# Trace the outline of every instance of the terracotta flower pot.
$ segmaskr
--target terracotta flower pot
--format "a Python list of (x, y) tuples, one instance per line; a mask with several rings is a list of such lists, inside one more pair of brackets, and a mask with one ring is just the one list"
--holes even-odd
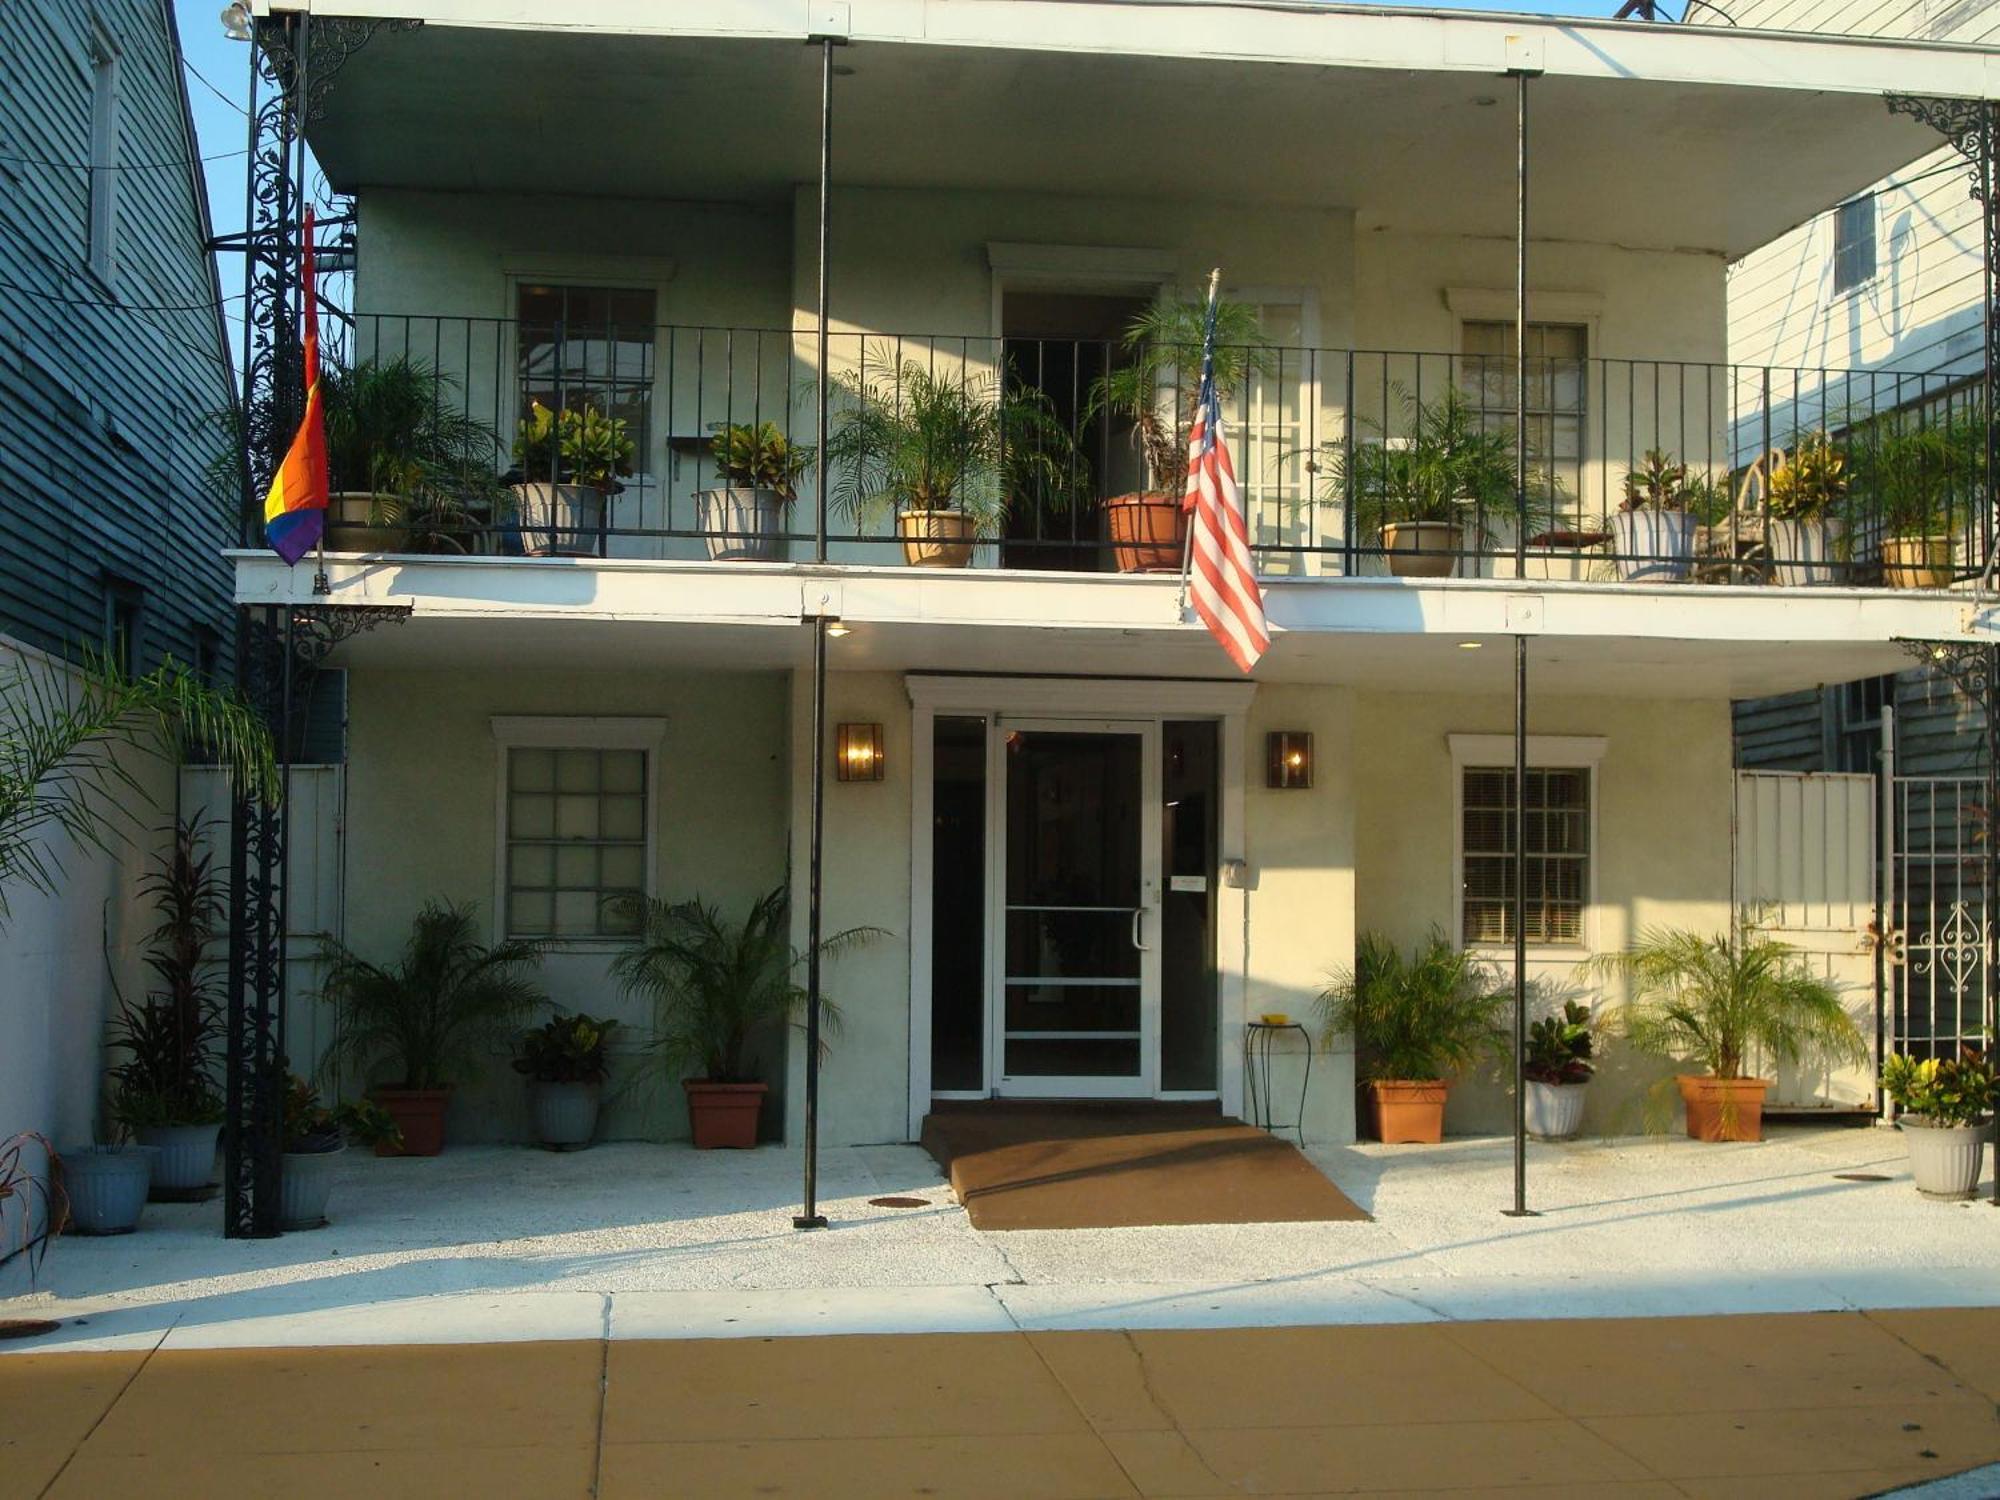
[(697, 1149), (751, 1149), (757, 1144), (759, 1116), (768, 1085), (761, 1083), (725, 1083), (689, 1080), (683, 1084), (688, 1100), (693, 1145)]
[(1941, 589), (1949, 587), (1952, 581), (1953, 546), (1951, 537), (1943, 535), (1884, 538), (1880, 545), (1884, 581), (1888, 587), (1900, 589)]
[(962, 568), (970, 564), (977, 533), (976, 525), (970, 516), (959, 510), (904, 510), (896, 515), (897, 535), (902, 538), (906, 564), (913, 567)]
[(1769, 1084), (1767, 1080), (1748, 1078), (1726, 1080), (1704, 1075), (1676, 1075), (1676, 1080), (1686, 1111), (1686, 1130), (1689, 1138), (1709, 1142), (1753, 1142), (1762, 1140), (1761, 1122), (1764, 1097)]
[(1417, 521), (1389, 523), (1381, 526), (1381, 538), (1391, 575), (1398, 577), (1449, 577), (1455, 573), (1459, 560), (1457, 554), (1464, 548), (1464, 529), (1456, 522)]
[(1375, 1080), (1367, 1084), (1373, 1135), (1382, 1143), (1441, 1143), (1448, 1084), (1441, 1080)]
[(445, 1115), (451, 1090), (448, 1086), (433, 1089), (375, 1088), (370, 1095), (394, 1120), (402, 1133), (402, 1145), (398, 1147), (380, 1142), (375, 1147), (376, 1156), (434, 1156), (440, 1153), (445, 1142)]
[(1123, 573), (1178, 573), (1182, 568), (1187, 518), (1178, 501), (1156, 492), (1133, 492), (1104, 500), (1104, 513), (1108, 537), (1112, 543), (1116, 568)]

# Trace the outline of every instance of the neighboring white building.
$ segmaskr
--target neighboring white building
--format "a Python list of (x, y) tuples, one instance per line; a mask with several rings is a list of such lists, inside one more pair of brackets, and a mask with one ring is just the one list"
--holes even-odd
[[(1719, 474), (1761, 389), (1729, 371), (1728, 264), (1931, 152), (1926, 130), (1883, 109), (1882, 92), (1987, 93), (1993, 52), (1461, 13), (953, 0), (818, 6), (726, 0), (687, 14), (588, 0), (540, 13), (498, 0), (421, 0), (422, 29), (373, 37), (329, 86), (310, 143), (333, 184), (358, 200), (357, 351), (421, 357), (502, 435), (534, 401), (595, 405), (626, 420), (636, 471), (603, 514), (499, 536), (470, 556), (331, 555), (328, 596), (263, 552), (235, 556), (240, 605), (408, 604), (411, 618), (339, 646), (350, 692), (344, 902), (349, 945), (386, 956), (425, 897), (477, 898), (499, 931), (557, 937), (547, 977), (563, 1004), (640, 1019), (611, 987), (601, 895), (626, 888), (741, 907), (780, 881), (805, 890), (812, 617), (834, 614), (828, 722), (880, 730), (882, 777), (825, 786), (827, 927), (872, 923), (893, 935), (830, 971), (848, 1023), (825, 1072), (822, 1140), (910, 1140), (939, 1095), (1203, 1096), (1242, 1109), (1245, 1022), (1275, 1010), (1303, 1019), (1364, 930), (1412, 943), (1434, 926), (1503, 960), (1510, 952), (1506, 803), (1516, 634), (1531, 642), (1530, 964), (1559, 986), (1654, 923), (1722, 929), (1738, 892), (1730, 702), (1895, 670), (1903, 637), (1962, 637), (1976, 625), (1957, 592), (1749, 587), (1730, 522), (1709, 534), (1701, 584), (1621, 579), (1610, 533), (1624, 473), (1657, 446)], [(809, 29), (848, 32), (837, 58), (830, 275), (834, 372), (893, 370), (902, 358), (969, 383), (1004, 365), (1073, 424), (1092, 469), (1088, 504), (978, 546), (969, 569), (909, 568), (886, 524), (833, 518), (832, 562), (813, 564), (810, 483), (770, 562), (710, 561), (696, 495), (715, 480), (705, 449), (714, 423), (770, 420), (811, 441), (819, 73)], [(1176, 578), (1110, 572), (1096, 502), (1142, 483), (1117, 424), (1080, 425), (1078, 397), (1137, 308), (1199, 290), (1213, 265), (1285, 352), (1231, 407), (1276, 641), (1247, 682), (1180, 608)], [(1531, 70), (1530, 437), (1564, 488), (1518, 570), (1511, 518), (1465, 539), (1459, 577), (1396, 577), (1355, 494), (1324, 487), (1351, 445), (1408, 436), (1401, 401), (1457, 393), (1487, 428), (1512, 427), (1514, 67)], [(453, 1105), (463, 1135), (523, 1133), (519, 1081), (498, 1062)], [(1340, 1046), (1314, 1073), (1307, 1130), (1323, 1140), (1353, 1136), (1352, 1054)], [(624, 1098), (612, 1131), (681, 1130), (677, 1102), (655, 1087)], [(1268, 735), (1311, 735), (1311, 785), (1269, 785)], [(1503, 1095), (1468, 1079), (1453, 1128), (1499, 1127)], [(1597, 1091), (1594, 1125), (1631, 1121), (1634, 1077)], [(383, 9), (369, 0), (314, 0), (315, 25)], [(801, 1107), (794, 1047), (782, 1115), (795, 1139)], [(522, 556), (524, 540), (590, 556)]]

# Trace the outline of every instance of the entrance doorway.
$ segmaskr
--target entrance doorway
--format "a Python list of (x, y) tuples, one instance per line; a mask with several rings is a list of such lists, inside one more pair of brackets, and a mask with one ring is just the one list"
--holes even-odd
[(1223, 1093), (1217, 874), (1224, 822), (1223, 718), (1055, 716), (1026, 712), (920, 714), (923, 849), (916, 859), (920, 977), (912, 984), (924, 1054), (922, 1111), (933, 1098), (1217, 1099)]
[(1160, 952), (1157, 940), (1160, 857), (1158, 724), (995, 719), (993, 745), (995, 868), (989, 878), (992, 970), (988, 991), (995, 1072), (992, 1091), (998, 1096), (1148, 1096), (1157, 1090)]

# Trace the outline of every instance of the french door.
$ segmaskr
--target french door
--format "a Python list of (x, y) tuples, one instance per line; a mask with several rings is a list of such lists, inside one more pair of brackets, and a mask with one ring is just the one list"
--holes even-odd
[(988, 753), (989, 1043), (995, 1093), (1004, 1096), (1137, 1097), (1153, 1095), (1159, 1084), (1161, 807), (1160, 727), (1156, 722), (995, 718), (990, 723)]

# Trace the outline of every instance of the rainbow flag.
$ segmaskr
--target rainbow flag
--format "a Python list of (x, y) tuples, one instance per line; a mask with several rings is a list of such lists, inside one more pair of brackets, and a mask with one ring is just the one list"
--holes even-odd
[(314, 287), (314, 217), (309, 208), (304, 216), (302, 264), (303, 355), (306, 389), (305, 408), (301, 423), (272, 482), (265, 501), (264, 513), (267, 543), (288, 565), (294, 564), (321, 539), (328, 504), (329, 480), (318, 354), (317, 318)]

